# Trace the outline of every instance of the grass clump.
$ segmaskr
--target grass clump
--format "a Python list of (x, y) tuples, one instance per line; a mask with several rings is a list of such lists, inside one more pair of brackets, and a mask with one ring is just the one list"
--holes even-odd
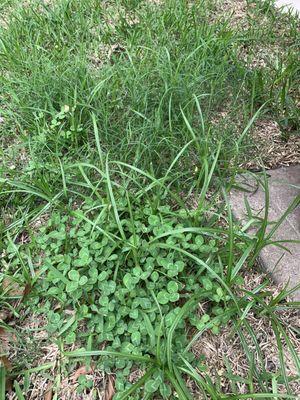
[[(214, 141), (219, 132), (203, 132), (204, 125), (216, 108), (224, 104), (229, 97), (236, 100), (247, 71), (238, 59), (234, 33), (224, 25), (210, 23), (205, 12), (205, 3), (188, 5), (182, 1), (170, 1), (159, 5), (149, 2), (140, 2), (135, 6), (119, 1), (110, 6), (91, 0), (85, 3), (60, 1), (35, 12), (36, 4), (16, 11), (2, 37), (2, 93), (5, 104), (4, 113), (8, 127), (15, 126), (25, 136), (30, 131), (30, 151), (32, 156), (53, 162), (53, 158), (76, 158), (79, 150), (88, 156), (93, 156), (90, 150), (92, 134), (91, 111), (95, 114), (101, 135), (102, 146), (118, 159), (121, 151), (122, 160), (148, 170), (151, 164), (157, 173), (163, 175), (166, 167), (191, 137), (183, 115), (188, 119), (192, 127), (197, 127), (196, 135), (199, 141), (205, 141), (214, 148)], [(231, 157), (233, 138), (227, 135), (228, 145), (224, 146), (224, 162)], [(62, 124), (52, 124), (66, 107), (70, 110)], [(94, 68), (90, 60), (94, 53), (100, 60), (100, 65)], [(197, 112), (194, 95), (201, 105), (203, 122)], [(34, 165), (34, 171), (37, 175), (42, 168), (37, 161)], [(193, 155), (193, 163), (198, 164), (198, 152)], [(5, 100), (8, 92), (10, 101)]]

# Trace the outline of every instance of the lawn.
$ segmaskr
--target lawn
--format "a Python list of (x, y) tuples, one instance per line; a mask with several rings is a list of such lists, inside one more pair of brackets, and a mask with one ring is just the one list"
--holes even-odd
[[(228, 199), (229, 190), (236, 185), (235, 176), (246, 169), (255, 172), (268, 197), (265, 170), (300, 162), (300, 120), (299, 17), (275, 9), (272, 1), (98, 0), (7, 0), (0, 5), (0, 138), (1, 142), (0, 211), (0, 400), (127, 399), (294, 399), (299, 395), (300, 353), (298, 304), (290, 300), (291, 292), (273, 284), (258, 266), (257, 257), (261, 249), (273, 241), (266, 233), (267, 218), (253, 218), (246, 227), (234, 221)], [(247, 232), (250, 225), (256, 226), (256, 234)]]

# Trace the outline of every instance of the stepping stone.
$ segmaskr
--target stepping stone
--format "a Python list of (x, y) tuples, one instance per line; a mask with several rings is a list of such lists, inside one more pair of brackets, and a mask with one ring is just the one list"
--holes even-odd
[[(300, 165), (285, 167), (274, 170), (266, 171), (269, 189), (270, 203), (268, 219), (269, 223), (278, 221), (293, 201), (299, 200), (296, 208), (285, 219), (274, 234), (272, 240), (300, 240)], [(300, 242), (298, 243), (280, 243), (290, 250), (288, 251), (274, 245), (269, 245), (263, 248), (259, 256), (259, 260), (262, 266), (271, 276), (276, 283), (283, 284), (288, 283), (288, 287), (292, 288), (300, 283)], [(237, 183), (244, 189), (233, 189), (230, 195), (230, 201), (234, 217), (243, 223), (248, 223), (249, 217), (246, 208), (245, 198), (246, 198), (252, 211), (253, 216), (263, 217), (265, 210), (265, 192), (260, 184), (258, 184), (258, 179), (263, 182), (263, 175), (246, 173), (237, 177)], [(300, 301), (300, 287), (291, 296), (293, 300)], [(267, 233), (272, 228), (272, 224), (267, 227)], [(249, 233), (254, 233), (255, 228), (250, 228)]]
[(293, 13), (300, 12), (300, 0), (277, 0), (275, 3), (275, 5), (278, 7), (282, 7), (283, 5), (285, 9), (290, 9), (295, 12)]

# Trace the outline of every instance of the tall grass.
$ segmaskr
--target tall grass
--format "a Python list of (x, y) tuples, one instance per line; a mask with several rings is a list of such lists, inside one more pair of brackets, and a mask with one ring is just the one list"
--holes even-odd
[[(55, 157), (76, 157), (79, 150), (90, 158), (94, 156), (90, 149), (92, 136), (91, 112), (96, 117), (103, 150), (108, 151), (124, 162), (128, 162), (149, 170), (150, 166), (162, 174), (169, 163), (191, 136), (190, 130), (186, 124), (186, 119), (195, 131), (197, 140), (189, 151), (189, 165), (197, 165), (201, 162), (198, 141), (205, 157), (221, 134), (210, 131), (207, 118), (230, 98), (237, 100), (247, 72), (237, 57), (236, 34), (229, 31), (226, 24), (213, 24), (207, 19), (204, 1), (188, 7), (184, 1), (168, 1), (161, 5), (145, 2), (138, 2), (136, 7), (124, 2), (115, 1), (111, 10), (104, 4), (90, 0), (86, 2), (60, 1), (46, 7), (35, 3), (12, 13), (8, 27), (2, 31), (1, 39), (2, 101), (2, 112), (8, 127), (15, 126), (26, 138), (34, 159), (42, 155), (45, 161), (53, 162)], [(230, 146), (235, 140), (227, 133), (224, 142), (223, 162), (230, 157)], [(94, 52), (99, 59), (100, 66), (93, 66), (91, 59)], [(66, 105), (71, 110), (62, 118), (60, 111)], [(41, 169), (37, 159), (35, 169)], [(201, 115), (196, 111), (201, 107)]]

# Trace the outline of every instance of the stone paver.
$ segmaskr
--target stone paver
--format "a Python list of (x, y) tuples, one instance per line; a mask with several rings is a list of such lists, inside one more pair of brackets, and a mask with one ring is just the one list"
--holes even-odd
[[(300, 165), (285, 167), (274, 170), (267, 171), (270, 195), (269, 222), (277, 221), (281, 217), (293, 200), (300, 197)], [(300, 242), (298, 243), (282, 243), (289, 249), (289, 253), (283, 249), (273, 245), (266, 246), (260, 253), (260, 261), (265, 270), (270, 273), (276, 283), (289, 283), (290, 289), (300, 283)], [(230, 198), (233, 213), (236, 218), (241, 221), (246, 222), (248, 218), (245, 203), (245, 197), (247, 198), (253, 214), (263, 217), (264, 213), (265, 197), (264, 190), (257, 184), (257, 180), (253, 174), (247, 174), (238, 176), (238, 181), (248, 192), (236, 189), (232, 191)], [(300, 240), (300, 203), (297, 208), (290, 214), (280, 226), (272, 238), (275, 240)], [(300, 301), (300, 288), (292, 296), (294, 300)]]
[(296, 12), (300, 12), (300, 0), (277, 0), (275, 3), (277, 7), (280, 7), (285, 6), (285, 8), (290, 8)]

